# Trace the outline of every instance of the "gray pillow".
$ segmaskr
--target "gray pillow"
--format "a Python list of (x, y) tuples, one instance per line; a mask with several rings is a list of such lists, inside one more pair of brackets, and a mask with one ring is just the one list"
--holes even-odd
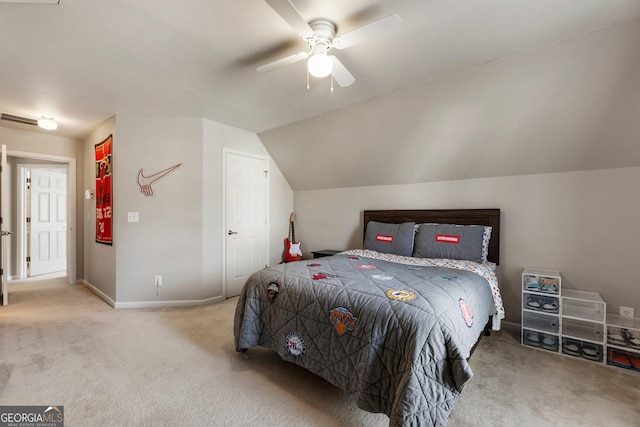
[(417, 231), (413, 256), (425, 258), (442, 258), (460, 260), (468, 260), (476, 262), (482, 262), (484, 226), (474, 225), (432, 224), (420, 224)]
[(370, 221), (367, 225), (365, 234), (364, 249), (369, 249), (379, 252), (407, 256), (411, 256), (413, 249), (415, 222), (408, 222), (400, 224), (384, 223), (374, 221)]

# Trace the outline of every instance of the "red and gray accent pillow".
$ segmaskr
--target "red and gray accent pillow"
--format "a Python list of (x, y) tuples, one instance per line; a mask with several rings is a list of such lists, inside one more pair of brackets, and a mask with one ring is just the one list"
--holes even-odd
[(415, 237), (415, 242), (413, 254), (414, 257), (428, 258), (442, 258), (460, 260), (467, 260), (477, 262), (482, 262), (486, 260), (486, 255), (483, 254), (488, 247), (488, 238), (486, 244), (483, 244), (485, 237), (485, 227), (480, 225), (427, 224), (420, 224)]
[(399, 224), (385, 223), (370, 221), (367, 225), (365, 233), (364, 248), (379, 252), (405, 256), (411, 256), (413, 251), (415, 222), (407, 222)]

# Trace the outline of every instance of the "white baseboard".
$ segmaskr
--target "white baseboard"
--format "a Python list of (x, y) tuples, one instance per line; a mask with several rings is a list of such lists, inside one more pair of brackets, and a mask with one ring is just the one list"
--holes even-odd
[(114, 308), (117, 309), (139, 309), (154, 308), (187, 307), (208, 305), (226, 300), (223, 296), (212, 297), (200, 300), (188, 300), (166, 301), (147, 301), (125, 302), (116, 302), (103, 292), (85, 280), (80, 282)]
[(113, 307), (115, 307), (115, 302), (107, 295), (99, 289), (94, 286), (90, 283), (85, 280), (82, 280), (81, 283), (97, 295), (106, 302)]
[(219, 296), (204, 299), (202, 300), (188, 300), (166, 301), (151, 301), (129, 302), (116, 302), (114, 308), (119, 309), (129, 309), (152, 308), (182, 307), (202, 306), (224, 301), (224, 297)]
[(502, 320), (501, 323), (502, 328), (509, 330), (518, 331), (520, 331), (521, 327), (521, 324), (519, 323), (510, 322)]

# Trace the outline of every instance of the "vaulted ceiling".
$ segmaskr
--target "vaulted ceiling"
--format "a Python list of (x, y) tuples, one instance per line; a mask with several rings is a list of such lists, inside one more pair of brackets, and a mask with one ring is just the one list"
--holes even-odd
[(402, 19), (400, 31), (334, 53), (357, 79), (352, 86), (330, 90), (330, 79), (311, 79), (309, 90), (304, 60), (268, 73), (258, 73), (255, 67), (307, 49), (305, 41), (263, 0), (184, 0), (176, 3), (145, 0), (60, 0), (57, 5), (0, 1), (0, 112), (37, 118), (41, 115), (54, 116), (60, 125), (55, 134), (81, 139), (113, 114), (203, 117), (257, 133), (295, 190), (349, 186), (404, 183), (463, 178), (640, 165), (640, 152), (633, 136), (640, 134), (637, 123), (640, 111), (639, 2), (635, 0), (473, 0), (462, 2), (399, 0), (290, 0), (305, 19), (328, 18), (335, 23), (339, 35), (394, 12)]

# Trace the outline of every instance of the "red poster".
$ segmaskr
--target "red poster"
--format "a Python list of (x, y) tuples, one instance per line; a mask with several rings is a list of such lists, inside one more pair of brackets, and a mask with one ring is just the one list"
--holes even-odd
[(112, 135), (111, 135), (103, 141), (95, 146), (96, 196), (96, 242), (105, 244), (112, 245), (112, 142)]

